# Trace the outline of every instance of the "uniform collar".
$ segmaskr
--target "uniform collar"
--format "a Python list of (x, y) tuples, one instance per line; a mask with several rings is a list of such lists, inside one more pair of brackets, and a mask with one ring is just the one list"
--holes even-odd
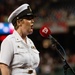
[(14, 30), (13, 34), (17, 42), (18, 42), (22, 41), (24, 44), (28, 44), (28, 37), (26, 36), (27, 43), (23, 40), (16, 30)]
[(14, 30), (13, 34), (15, 37), (17, 42), (18, 41), (22, 41), (23, 40), (16, 30)]

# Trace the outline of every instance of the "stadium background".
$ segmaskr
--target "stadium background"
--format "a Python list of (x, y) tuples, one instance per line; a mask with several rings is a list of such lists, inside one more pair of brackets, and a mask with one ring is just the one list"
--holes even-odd
[[(36, 19), (35, 17), (34, 31), (32, 35), (29, 35), (29, 37), (33, 40), (36, 47), (40, 52), (41, 61), (39, 67), (35, 70), (37, 71), (37, 75), (64, 75), (63, 66), (63, 62), (62, 62), (60, 57), (56, 50), (52, 49), (51, 46), (51, 41), (47, 38), (43, 38), (39, 33), (39, 29), (44, 25), (50, 26), (49, 27), (52, 33), (52, 36), (58, 40), (58, 41), (63, 47), (67, 55), (67, 58), (66, 59), (70, 65), (73, 69), (75, 72), (75, 1), (73, 0), (0, 0), (0, 44), (7, 35), (12, 34), (12, 33), (14, 29), (12, 25), (7, 22), (8, 17), (12, 11), (20, 5), (24, 3), (28, 3), (30, 4), (33, 11), (33, 13), (37, 15)], [(73, 75), (71, 71), (69, 70), (67, 71), (68, 75)]]

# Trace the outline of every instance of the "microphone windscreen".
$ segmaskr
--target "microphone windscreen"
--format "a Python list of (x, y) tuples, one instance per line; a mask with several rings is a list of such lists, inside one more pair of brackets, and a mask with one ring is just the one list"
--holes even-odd
[(50, 29), (46, 26), (44, 26), (40, 29), (39, 33), (40, 31), (41, 36), (46, 37), (46, 38), (49, 37), (49, 36), (51, 33)]

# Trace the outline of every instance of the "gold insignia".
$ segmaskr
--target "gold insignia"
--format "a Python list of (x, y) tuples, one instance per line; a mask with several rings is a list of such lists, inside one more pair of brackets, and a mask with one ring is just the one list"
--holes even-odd
[(31, 46), (32, 49), (36, 49), (36, 47), (35, 46)]
[(17, 47), (20, 48), (20, 46)]
[(18, 45), (17, 47), (23, 49), (24, 47)]
[(32, 12), (31, 8), (29, 6), (29, 10)]
[(19, 19), (19, 17), (16, 18)]

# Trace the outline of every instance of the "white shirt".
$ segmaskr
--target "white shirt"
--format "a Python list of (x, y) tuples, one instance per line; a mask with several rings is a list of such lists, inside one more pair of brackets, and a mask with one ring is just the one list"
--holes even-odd
[[(20, 75), (21, 74), (22, 75), (22, 73), (25, 72), (26, 69), (20, 69), (17, 67), (21, 67), (24, 66), (22, 67), (27, 66), (28, 68), (27, 69), (31, 69), (29, 68), (34, 69), (37, 67), (38, 67), (40, 61), (39, 56), (39, 51), (35, 48), (34, 43), (30, 40), (32, 39), (30, 39), (27, 37), (26, 36), (27, 43), (25, 42), (24, 41), (16, 31), (14, 31), (13, 34), (7, 36), (3, 41), (1, 45), (0, 60), (0, 62), (5, 64), (11, 67), (12, 71), (12, 75)], [(23, 74), (24, 75), (26, 74)]]

